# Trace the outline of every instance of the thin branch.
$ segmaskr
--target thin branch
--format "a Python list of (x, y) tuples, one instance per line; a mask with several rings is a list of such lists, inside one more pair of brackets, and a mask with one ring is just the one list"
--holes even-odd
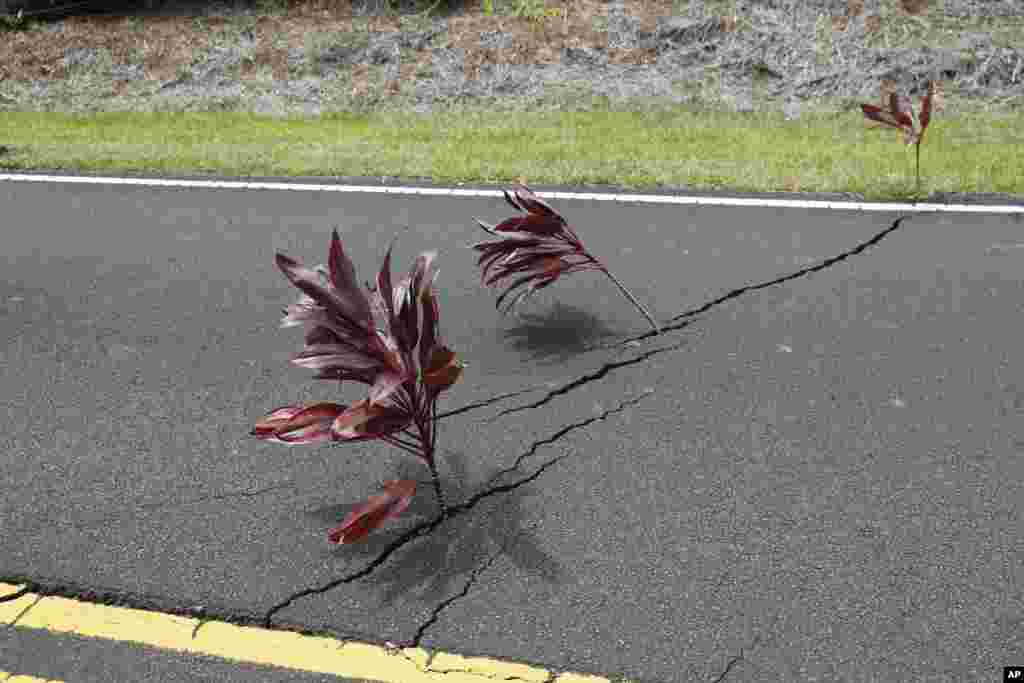
[(633, 295), (604, 265), (597, 262), (598, 268), (614, 282), (620, 290), (647, 319), (656, 333), (660, 333), (660, 328), (652, 316)]

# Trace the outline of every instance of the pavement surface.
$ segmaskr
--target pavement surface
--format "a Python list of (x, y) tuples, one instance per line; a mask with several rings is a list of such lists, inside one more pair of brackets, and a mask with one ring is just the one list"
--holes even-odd
[[(657, 336), (608, 280), (586, 273), (552, 287), (517, 318), (498, 315), (465, 245), (484, 237), (471, 220), (509, 217), (502, 200), (4, 183), (0, 185), (0, 398), (6, 411), (0, 449), (5, 488), (0, 504), (0, 582), (29, 585), (36, 592), (231, 621), (303, 629), (366, 642), (413, 641), (423, 647), (640, 681), (996, 681), (1005, 666), (1024, 663), (1022, 487), (1024, 468), (1024, 375), (1020, 351), (1024, 314), (1024, 227), (1020, 215), (905, 215), (794, 209), (648, 206), (560, 200), (556, 206), (666, 328)], [(424, 476), (417, 463), (383, 445), (284, 448), (248, 437), (253, 422), (279, 405), (308, 400), (359, 400), (361, 386), (340, 390), (287, 363), (301, 345), (301, 330), (278, 328), (282, 308), (299, 296), (272, 264), (277, 249), (313, 265), (324, 261), (332, 227), (337, 226), (363, 280), (374, 276), (390, 238), (405, 227), (393, 260), (397, 273), (423, 249), (439, 249), (441, 324), (445, 339), (469, 364), (463, 378), (442, 403), (441, 470), (448, 498), (467, 510), (418, 537), (405, 532), (432, 522), (437, 508), (426, 490), (403, 518), (356, 547), (331, 547), (325, 532), (388, 478)], [(0, 633), (0, 672), (36, 642), (73, 653), (75, 637), (12, 627)], [(73, 675), (53, 666), (36, 676)], [(208, 668), (198, 678), (232, 679)], [(138, 657), (133, 645), (112, 657)]]

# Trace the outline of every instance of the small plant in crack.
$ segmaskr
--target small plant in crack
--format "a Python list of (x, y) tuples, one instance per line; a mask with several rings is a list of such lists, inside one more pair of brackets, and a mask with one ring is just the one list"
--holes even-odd
[(585, 270), (596, 270), (605, 274), (646, 318), (656, 332), (661, 330), (651, 315), (599, 259), (587, 252), (579, 236), (568, 222), (549, 205), (524, 185), (517, 185), (511, 194), (504, 190), (504, 197), (511, 206), (526, 215), (509, 218), (494, 226), (476, 219), (482, 230), (501, 239), (474, 244), (470, 247), (480, 253), (477, 266), (482, 267), (481, 281), (488, 286), (511, 280), (504, 292), (497, 298), (496, 305), (500, 310), (503, 301), (515, 292), (508, 302), (506, 310), (510, 310), (537, 291), (555, 282), (564, 275)]
[[(439, 308), (433, 287), (436, 252), (424, 252), (415, 261), (407, 277), (392, 285), (390, 266), (392, 246), (387, 251), (374, 288), (363, 289), (357, 284), (355, 270), (335, 229), (330, 244), (328, 265), (312, 269), (279, 252), (275, 261), (288, 280), (304, 293), (302, 299), (285, 310), (282, 327), (306, 325), (306, 347), (293, 357), (294, 364), (317, 371), (316, 379), (360, 382), (370, 387), (367, 398), (350, 406), (333, 402), (284, 406), (273, 411), (256, 424), (251, 434), (260, 439), (288, 445), (380, 440), (415, 456), (429, 468), (442, 519), (449, 513), (436, 466), (437, 399), (460, 378), (464, 366), (439, 338)], [(358, 541), (408, 508), (418, 483), (413, 480), (392, 480), (384, 483), (384, 490), (350, 512), (327, 536), (332, 543), (346, 544)]]
[(916, 184), (918, 195), (920, 191), (920, 148), (924, 133), (930, 123), (933, 95), (935, 91), (934, 82), (928, 82), (928, 93), (922, 98), (921, 106), (918, 113), (914, 113), (909, 97), (891, 92), (888, 109), (870, 104), (860, 104), (862, 111), (866, 118), (901, 130), (904, 134), (904, 138), (907, 145), (914, 144), (916, 155)]

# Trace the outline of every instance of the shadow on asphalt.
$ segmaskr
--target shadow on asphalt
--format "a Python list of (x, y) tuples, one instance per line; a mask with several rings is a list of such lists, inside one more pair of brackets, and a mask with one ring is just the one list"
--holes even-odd
[(586, 311), (557, 302), (544, 313), (522, 313), (515, 317), (516, 325), (504, 331), (504, 336), (515, 350), (530, 355), (530, 360), (544, 364), (562, 363), (581, 353), (590, 350), (596, 343), (612, 337), (621, 336), (610, 328), (599, 318)]
[[(500, 505), (495, 508), (482, 508), (479, 513), (459, 515), (445, 523), (443, 532), (433, 533), (410, 543), (388, 563), (374, 571), (374, 582), (387, 587), (381, 600), (388, 605), (411, 590), (425, 596), (450, 595), (464, 584), (464, 578), (495, 554), (495, 546), (519, 569), (541, 577), (549, 583), (564, 584), (569, 579), (558, 562), (538, 546), (523, 525), (523, 500), (530, 489), (522, 487), (503, 494)], [(347, 568), (355, 556), (371, 562), (408, 528), (408, 523), (429, 520), (437, 514), (436, 502), (425, 469), (409, 461), (400, 463), (394, 477), (413, 479), (421, 482), (417, 495), (400, 521), (351, 546), (333, 547), (324, 554), (338, 557)], [(486, 482), (470, 486), (466, 480), (465, 454), (444, 448), (439, 458), (443, 489), (449, 505), (457, 504), (490, 485)], [(320, 507), (305, 512), (325, 524), (324, 535), (330, 526), (339, 525), (347, 513), (364, 501), (358, 500), (351, 503)], [(367, 497), (378, 492), (366, 491)]]

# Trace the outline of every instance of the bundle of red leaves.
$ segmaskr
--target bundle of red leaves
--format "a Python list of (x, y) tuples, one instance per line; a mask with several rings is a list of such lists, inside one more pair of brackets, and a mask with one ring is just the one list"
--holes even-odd
[(515, 209), (525, 214), (507, 219), (494, 226), (476, 219), (482, 230), (501, 239), (474, 244), (470, 247), (480, 253), (478, 266), (482, 267), (481, 280), (486, 287), (508, 281), (506, 288), (495, 301), (498, 309), (510, 294), (516, 293), (508, 302), (506, 310), (510, 310), (537, 291), (552, 284), (562, 277), (571, 273), (592, 270), (600, 271), (610, 278), (647, 319), (655, 330), (659, 329), (653, 318), (601, 261), (587, 252), (579, 236), (563, 217), (525, 185), (517, 185), (512, 193), (503, 192), (506, 201)]
[[(252, 434), (257, 438), (287, 445), (381, 440), (416, 456), (429, 467), (443, 515), (446, 509), (435, 464), (437, 398), (460, 378), (463, 366), (453, 351), (441, 343), (438, 330), (439, 310), (433, 283), (434, 251), (419, 255), (406, 278), (393, 287), (390, 269), (391, 247), (387, 252), (374, 289), (364, 291), (357, 283), (355, 269), (335, 229), (332, 235), (327, 268), (310, 269), (281, 253), (275, 260), (287, 279), (304, 293), (300, 300), (286, 309), (282, 327), (306, 325), (305, 348), (292, 359), (295, 364), (317, 371), (316, 379), (361, 382), (369, 387), (368, 397), (351, 406), (326, 401), (310, 405), (291, 405), (278, 408), (256, 424)], [(374, 496), (350, 513), (328, 537), (335, 543), (352, 543), (407, 509), (417, 485), (413, 480), (393, 480), (384, 484), (385, 494)]]
[(927, 94), (922, 98), (919, 113), (915, 113), (908, 97), (891, 92), (888, 109), (870, 104), (861, 104), (862, 112), (867, 119), (901, 130), (904, 134), (904, 140), (907, 145), (914, 144), (916, 153), (916, 177), (918, 189), (920, 186), (920, 147), (925, 131), (930, 123), (934, 90), (934, 83), (929, 82)]

